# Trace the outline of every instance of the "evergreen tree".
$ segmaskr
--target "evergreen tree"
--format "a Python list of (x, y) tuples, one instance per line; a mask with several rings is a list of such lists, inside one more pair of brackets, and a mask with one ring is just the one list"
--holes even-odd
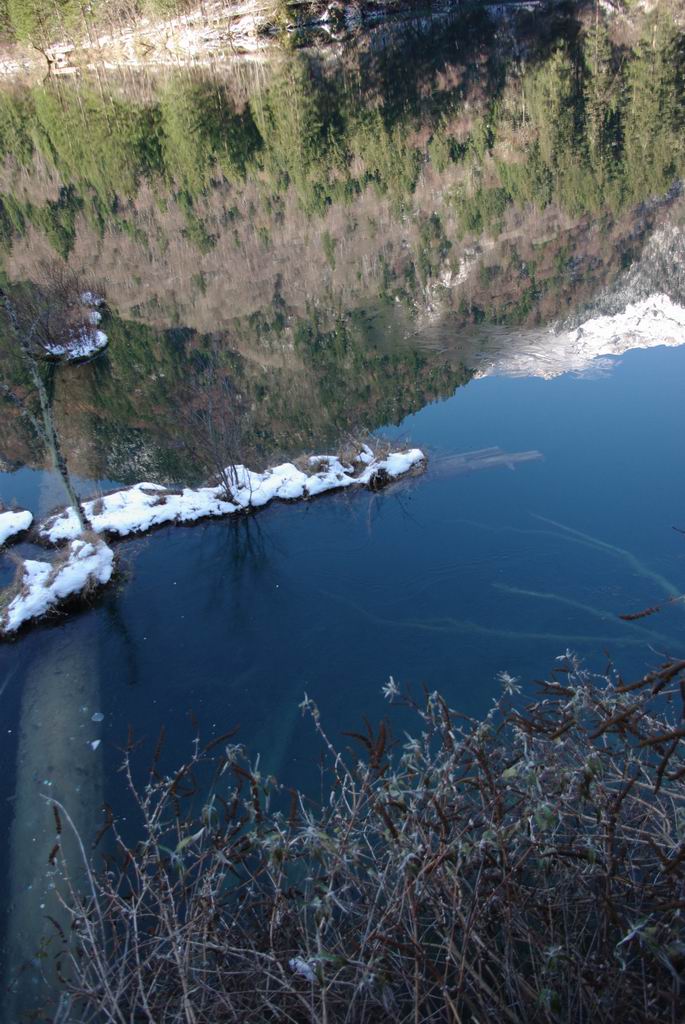
[(685, 155), (682, 136), (683, 118), (683, 86), (680, 69), (683, 58), (683, 37), (678, 34), (672, 22), (664, 17), (657, 17), (649, 26), (636, 51), (634, 59), (629, 63), (624, 108), (625, 163), (626, 186), (630, 196), (636, 198), (663, 191), (682, 170)]
[(99, 93), (87, 87), (75, 92), (68, 86), (58, 84), (34, 89), (37, 143), (46, 156), (54, 162), (66, 180), (91, 187), (109, 205), (116, 195), (134, 195), (140, 177), (160, 168), (161, 160), (157, 142), (156, 109), (102, 97)]
[(166, 85), (160, 100), (162, 144), (165, 169), (170, 178), (192, 195), (202, 192), (219, 172), (234, 180), (244, 178), (246, 166), (259, 144), (259, 136), (249, 108), (241, 115), (235, 113), (230, 99), (225, 90), (213, 83), (188, 82), (184, 79), (173, 79)]
[(593, 169), (603, 183), (612, 157), (614, 145), (618, 143), (616, 116), (618, 101), (617, 79), (613, 68), (612, 51), (605, 23), (598, 19), (585, 37), (583, 51), (585, 79), (584, 89), (585, 119), (585, 129), (589, 159)]
[(30, 126), (35, 114), (33, 106), (27, 94), (22, 91), (12, 92), (2, 90), (0, 94), (0, 158), (11, 156), (21, 164), (28, 165), (32, 158), (34, 149), (30, 136)]
[(527, 90), (528, 110), (537, 130), (539, 148), (542, 159), (550, 167), (556, 169), (574, 147), (575, 134), (576, 76), (572, 61), (563, 49), (559, 49), (528, 81)]
[(263, 165), (277, 190), (290, 183), (294, 185), (302, 202), (310, 209), (321, 208), (322, 185), (326, 182), (331, 155), (327, 134), (324, 130), (324, 116), (320, 108), (321, 94), (312, 80), (309, 66), (305, 60), (293, 59), (275, 79), (264, 94), (257, 93), (250, 102), (252, 115), (262, 138), (263, 148)]

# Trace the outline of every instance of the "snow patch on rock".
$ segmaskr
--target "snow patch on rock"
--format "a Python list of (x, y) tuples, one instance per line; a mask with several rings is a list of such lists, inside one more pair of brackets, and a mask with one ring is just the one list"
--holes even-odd
[(86, 322), (72, 329), (66, 341), (62, 344), (56, 342), (45, 345), (46, 356), (65, 362), (76, 362), (91, 358), (103, 350), (108, 345), (108, 335), (98, 328), (103, 317), (98, 308), (103, 305), (104, 299), (91, 291), (84, 291), (80, 297), (81, 305), (91, 308), (86, 317)]
[[(310, 498), (325, 492), (353, 486), (377, 489), (425, 464), (425, 455), (418, 449), (390, 453), (378, 458), (366, 444), (348, 463), (329, 455), (310, 457), (303, 470), (289, 462), (260, 473), (241, 465), (231, 467), (226, 474), (231, 483), (228, 498), (223, 485), (173, 490), (154, 483), (141, 483), (82, 503), (84, 516), (95, 534), (109, 534), (121, 537), (142, 532), (164, 523), (187, 523), (211, 516), (224, 516), (262, 507), (276, 499), (291, 501)], [(0, 612), (0, 637), (13, 634), (26, 623), (39, 618), (70, 597), (107, 583), (111, 579), (114, 565), (114, 552), (100, 538), (83, 536), (74, 509), (66, 508), (42, 523), (37, 530), (41, 539), (50, 544), (68, 543), (52, 562), (24, 559), (20, 566), (20, 576)], [(2, 510), (0, 529), (25, 528), (31, 523), (31, 513), (7, 513)]]
[[(156, 526), (172, 522), (190, 522), (206, 516), (224, 515), (236, 510), (236, 506), (220, 499), (220, 488), (184, 489), (180, 492), (173, 492), (158, 484), (143, 482), (100, 498), (84, 502), (82, 506), (86, 518), (94, 532), (126, 536), (132, 533), (144, 532)], [(73, 509), (69, 508), (44, 522), (39, 529), (40, 537), (52, 543), (58, 543), (78, 536), (80, 527)]]
[(53, 343), (45, 346), (45, 351), (48, 356), (68, 362), (79, 361), (90, 358), (102, 351), (108, 345), (108, 335), (98, 329), (93, 329), (93, 325), (100, 321), (100, 314), (94, 311), (89, 315), (90, 325), (84, 325), (71, 333), (69, 340), (64, 344)]
[(677, 305), (665, 294), (656, 294), (645, 300), (629, 304), (623, 312), (612, 316), (601, 316), (588, 320), (571, 333), (571, 341), (575, 349), (589, 358), (606, 355), (620, 355), (632, 348), (647, 348), (655, 345), (676, 346), (685, 344), (685, 309)]

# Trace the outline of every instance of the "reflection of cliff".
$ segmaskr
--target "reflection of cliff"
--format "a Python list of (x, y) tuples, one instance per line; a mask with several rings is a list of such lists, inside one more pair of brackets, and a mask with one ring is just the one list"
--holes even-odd
[[(574, 218), (555, 207), (503, 210), (498, 228), (463, 234), (451, 195), (461, 172), (451, 169), (440, 174), (428, 166), (411, 195), (412, 211), (396, 212), (392, 199), (369, 188), (348, 202), (332, 205), (324, 218), (311, 218), (290, 190), (272, 200), (266, 209), (253, 182), (239, 190), (225, 184), (192, 201), (193, 231), (171, 196), (163, 209), (151, 187), (142, 188), (117, 225), (94, 229), (79, 212), (70, 263), (82, 274), (93, 274), (106, 285), (109, 302), (122, 316), (163, 329), (182, 325), (204, 333), (225, 329), (235, 317), (257, 316), (270, 308), (276, 288), (290, 309), (303, 316), (311, 303), (350, 310), (383, 299), (400, 303), (421, 317), (445, 310), (459, 312), (464, 322), (483, 319), (510, 323), (541, 322), (587, 302), (598, 288), (606, 286), (639, 248), (641, 238), (665, 211), (643, 208), (605, 219), (600, 230), (590, 214)], [(12, 276), (29, 280), (36, 260), (55, 258), (51, 241), (36, 227), (28, 224), (23, 237), (15, 241), (7, 266)]]
[[(540, 325), (583, 308), (635, 258), (652, 230), (668, 221), (677, 195), (656, 203), (685, 166), (682, 138), (683, 84), (676, 70), (683, 41), (662, 17), (631, 50), (616, 48), (601, 25), (578, 36), (578, 26), (550, 15), (541, 29), (530, 20), (518, 38), (500, 33), (494, 46), (488, 16), (480, 12), (365, 40), (336, 60), (299, 54), (270, 68), (236, 69), (219, 79), (194, 73), (57, 83), (0, 95), (0, 235), (9, 277), (31, 281), (38, 260), (58, 254), (78, 271), (103, 282), (111, 310), (111, 355), (88, 369), (61, 375), (55, 400), (76, 470), (121, 476), (176, 475), (188, 460), (171, 411), (180, 402), (203, 348), (217, 344), (235, 381), (251, 447), (265, 455), (323, 443), (340, 432), (393, 420), (453, 388), (464, 376), (443, 368), (444, 357), (415, 354), (434, 330), (456, 337), (468, 324)], [(13, 427), (4, 457), (26, 458), (25, 446)]]
[(657, 293), (644, 300), (629, 304), (618, 313), (590, 318), (571, 330), (553, 331), (522, 331), (514, 338), (491, 337), (480, 362), (477, 376), (534, 376), (550, 378), (567, 373), (582, 375), (604, 373), (611, 369), (614, 360), (630, 350), (660, 346), (677, 347), (685, 344), (685, 308), (674, 303), (664, 293)]

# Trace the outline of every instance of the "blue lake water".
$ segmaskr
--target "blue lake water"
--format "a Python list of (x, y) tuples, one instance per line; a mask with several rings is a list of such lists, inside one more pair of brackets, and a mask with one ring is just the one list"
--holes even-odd
[[(601, 671), (609, 655), (626, 675), (639, 673), (683, 643), (683, 606), (675, 603), (649, 619), (629, 624), (617, 618), (667, 598), (660, 576), (685, 592), (685, 541), (672, 527), (682, 525), (685, 506), (681, 413), (684, 348), (629, 352), (609, 373), (592, 379), (565, 375), (552, 380), (491, 378), (473, 381), (448, 400), (431, 405), (386, 433), (424, 447), (431, 457), (428, 473), (380, 493), (330, 496), (304, 505), (277, 505), (241, 522), (206, 522), (191, 528), (166, 528), (120, 546), (122, 577), (89, 611), (40, 627), (1, 649), (6, 738), (2, 749), (3, 787), (10, 796), (16, 751), (13, 742), (24, 675), (47, 653), (58, 663), (60, 649), (84, 643), (96, 651), (100, 707), (104, 715), (104, 752), (113, 767), (130, 723), (137, 735), (153, 738), (165, 725), (171, 756), (180, 757), (194, 734), (193, 713), (207, 737), (240, 724), (239, 737), (285, 780), (304, 785), (315, 776), (315, 750), (297, 707), (306, 690), (335, 734), (385, 713), (381, 688), (391, 673), (399, 684), (442, 690), (453, 705), (472, 715), (483, 714), (500, 690), (497, 673), (507, 669), (527, 686), (553, 668), (555, 657), (571, 647)], [(458, 475), (440, 474), (441, 456), (496, 445), (508, 451), (540, 449), (543, 461)], [(21, 494), (30, 500), (34, 479), (23, 473), (2, 476), (2, 497)], [(88, 714), (78, 738), (88, 739)]]

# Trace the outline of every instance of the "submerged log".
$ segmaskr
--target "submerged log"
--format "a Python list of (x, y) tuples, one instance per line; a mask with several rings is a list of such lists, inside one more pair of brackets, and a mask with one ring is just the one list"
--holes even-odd
[(12, 825), (9, 838), (10, 866), (10, 895), (6, 917), (4, 989), (0, 1011), (1, 1024), (12, 1024), (37, 1017), (59, 992), (59, 975), (69, 966), (57, 956), (66, 949), (62, 936), (69, 936), (72, 920), (60, 902), (70, 886), (64, 875), (65, 857), (70, 866), (71, 884), (80, 887), (84, 873), (76, 836), (54, 815), (53, 800), (65, 805), (81, 836), (91, 837), (97, 828), (103, 797), (99, 669), (93, 619), (83, 618), (65, 634), (53, 633), (46, 647), (28, 668), (23, 687)]
[(539, 450), (531, 450), (520, 452), (506, 452), (498, 447), (490, 447), (469, 452), (440, 457), (432, 460), (432, 473), (443, 476), (504, 466), (514, 471), (516, 464), (542, 460), (544, 456)]

